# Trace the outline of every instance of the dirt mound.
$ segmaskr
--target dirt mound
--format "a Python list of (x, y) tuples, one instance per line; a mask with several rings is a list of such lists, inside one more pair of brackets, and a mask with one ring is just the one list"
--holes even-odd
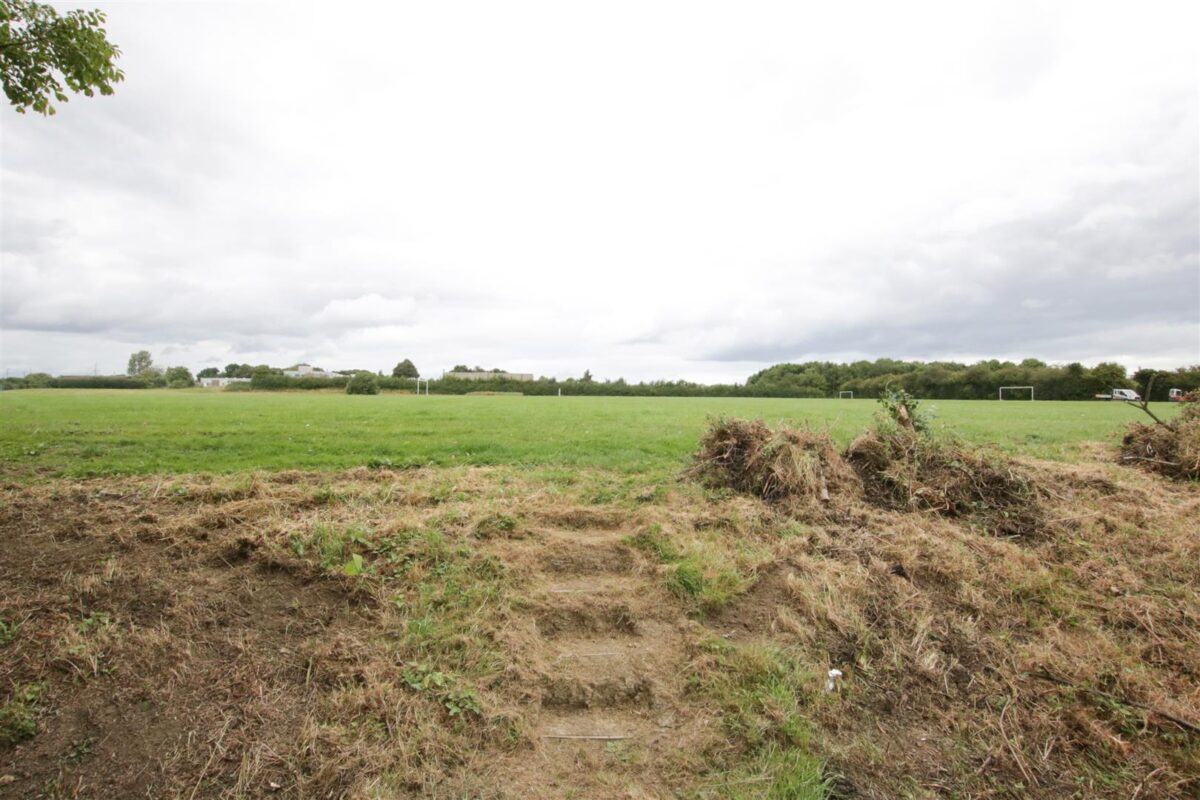
[(836, 495), (856, 494), (860, 488), (854, 472), (848, 468), (827, 434), (784, 428), (772, 429), (762, 421), (722, 418), (712, 423), (702, 438), (689, 474), (710, 486), (729, 488), (774, 502), (791, 501), (828, 501)]
[(1188, 402), (1178, 418), (1169, 422), (1152, 425), (1133, 423), (1129, 425), (1123, 438), (1119, 458), (1122, 463), (1137, 466), (1179, 480), (1200, 480), (1200, 403)]
[(861, 525), (811, 526), (805, 534), (783, 541), (755, 584), (713, 619), (723, 640), (750, 650), (761, 641), (773, 642), (814, 672), (813, 686), (833, 667), (844, 673), (831, 693), (815, 692), (804, 713), (822, 747), (835, 797), (1132, 797), (1181, 798), (1200, 796), (1196, 677), (1200, 674), (1196, 560), (1200, 546), (1187, 520), (1200, 508), (1200, 495), (1133, 472), (1123, 481), (1114, 467), (1037, 464), (1029, 468), (1056, 491), (1043, 500), (1048, 516), (1070, 519), (1071, 536), (1014, 540), (992, 536), (955, 518), (871, 509)]
[(969, 517), (982, 520), (990, 532), (1000, 535), (1025, 536), (1036, 532), (1044, 521), (1036, 485), (1032, 477), (1010, 462), (908, 429), (900, 428), (892, 432), (869, 431), (853, 441), (845, 456), (863, 482), (867, 499), (877, 505), (895, 510), (931, 512), (949, 517)]
[[(780, 797), (1179, 798), (1200, 792), (1200, 580), (1193, 520), (1200, 514), (1200, 486), (1119, 468), (1099, 445), (1087, 464), (1023, 462), (1057, 534), (1017, 540), (992, 536), (969, 516), (890, 510), (894, 501), (867, 503), (857, 474), (838, 484), (834, 457), (826, 478), (836, 513), (797, 515), (793, 506), (685, 483), (649, 503), (598, 505), (591, 481), (570, 485), (518, 468), (293, 474), (280, 482), (263, 477), (129, 478), (0, 486), (0, 797), (523, 797)], [(883, 439), (857, 452), (875, 459), (868, 475), (899, 468)], [(520, 520), (521, 537), (478, 535), (478, 521)]]

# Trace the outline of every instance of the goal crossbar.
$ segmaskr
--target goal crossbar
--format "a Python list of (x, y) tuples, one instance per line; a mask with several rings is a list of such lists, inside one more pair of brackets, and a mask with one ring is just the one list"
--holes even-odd
[(1033, 386), (1001, 386), (999, 389), (999, 399), (1001, 400), (1005, 399), (1004, 394), (1005, 390), (1028, 390), (1030, 393), (1030, 399), (1031, 401), (1035, 399), (1035, 391)]
[(839, 391), (839, 399), (843, 398), (847, 398), (854, 399), (854, 392), (850, 390), (845, 390), (843, 391)]

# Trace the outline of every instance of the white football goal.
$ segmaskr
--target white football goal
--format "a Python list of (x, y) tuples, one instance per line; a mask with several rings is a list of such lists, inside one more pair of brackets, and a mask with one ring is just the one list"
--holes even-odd
[(852, 399), (854, 398), (854, 391), (846, 390), (848, 391), (839, 391), (839, 399), (847, 398)]
[(1010, 393), (1009, 398), (1012, 399), (1012, 392), (1016, 391), (1021, 392), (1028, 391), (1028, 399), (1032, 401), (1035, 399), (1033, 386), (1001, 386), (999, 389), (999, 399), (1004, 401), (1006, 390)]
[(429, 380), (417, 378), (416, 381), (416, 393), (418, 396), (422, 394), (421, 389), (422, 382), (425, 386), (425, 395), (429, 395)]

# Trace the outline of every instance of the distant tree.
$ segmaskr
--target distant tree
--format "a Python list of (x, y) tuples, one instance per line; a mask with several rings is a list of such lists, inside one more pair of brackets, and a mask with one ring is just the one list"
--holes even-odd
[(195, 379), (190, 371), (187, 367), (179, 366), (167, 368), (164, 375), (166, 385), (170, 388), (187, 388), (195, 385)]
[(468, 372), (472, 371), (468, 366), (459, 364), (461, 365), (456, 365), (452, 368), (451, 372)]
[(392, 376), (398, 378), (415, 378), (419, 377), (419, 372), (411, 360), (405, 359), (395, 366), (392, 371)]
[(586, 369), (580, 381), (584, 383), (590, 383), (594, 381), (591, 371)]
[(207, 367), (195, 373), (197, 378), (204, 378), (217, 377), (220, 375), (220, 371), (215, 367)]
[(28, 0), (0, 0), (0, 80), (9, 101), (20, 114), (29, 109), (46, 116), (56, 113), (50, 101), (68, 102), (67, 90), (90, 96), (112, 94), (114, 84), (123, 80), (124, 74), (114, 64), (121, 51), (107, 40), (103, 25), (106, 18), (102, 11), (71, 10), (62, 15), (52, 6)]
[(357, 373), (350, 379), (346, 385), (346, 393), (354, 395), (376, 395), (380, 391), (378, 379), (373, 375), (369, 373)]
[(1026, 358), (1021, 361), (1020, 366), (1026, 368), (1042, 368), (1047, 366), (1045, 362), (1035, 358)]
[(131, 376), (138, 376), (142, 374), (152, 367), (153, 361), (149, 352), (145, 350), (141, 350), (132, 354), (129, 358), (127, 368), (127, 374)]
[(28, 373), (24, 378), (24, 385), (29, 388), (42, 388), (49, 387), (53, 380), (52, 376), (47, 373), (41, 372)]
[(1096, 394), (1109, 392), (1114, 388), (1133, 388), (1133, 384), (1128, 380), (1126, 369), (1123, 365), (1110, 362), (1103, 362), (1098, 364), (1090, 370), (1089, 385), (1092, 392)]
[(166, 379), (163, 370), (157, 367), (152, 366), (148, 366), (136, 375), (137, 379), (142, 383), (149, 387), (162, 387), (166, 385)]

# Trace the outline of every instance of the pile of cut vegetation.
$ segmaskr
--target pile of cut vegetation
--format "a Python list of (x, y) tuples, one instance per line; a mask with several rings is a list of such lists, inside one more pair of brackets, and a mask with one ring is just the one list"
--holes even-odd
[(774, 502), (797, 501), (830, 501), (834, 495), (858, 494), (861, 490), (857, 477), (841, 457), (828, 434), (782, 427), (773, 429), (760, 420), (721, 418), (713, 422), (702, 438), (689, 474), (710, 486), (729, 488)]
[(1033, 479), (1008, 460), (963, 446), (957, 442), (938, 439), (909, 428), (899, 427), (892, 431), (870, 430), (859, 437), (848, 447), (847, 458), (862, 480), (868, 500), (876, 505), (895, 510), (930, 512), (953, 518), (971, 517), (980, 519), (993, 534), (1023, 536), (1035, 533), (1043, 521), (1037, 486)]
[(1122, 440), (1120, 459), (1122, 463), (1134, 465), (1180, 480), (1200, 480), (1200, 401), (1193, 401), (1185, 404), (1181, 414), (1175, 419), (1165, 422), (1155, 418), (1155, 424), (1130, 423)]
[(861, 498), (878, 507), (979, 520), (992, 534), (1023, 537), (1037, 532), (1044, 520), (1036, 481), (1011, 461), (926, 432), (911, 397), (897, 396), (878, 425), (855, 440), (843, 456), (826, 434), (783, 427), (771, 428), (760, 420), (716, 419), (703, 436), (689, 475), (710, 486), (725, 487), (777, 503), (803, 501)]

